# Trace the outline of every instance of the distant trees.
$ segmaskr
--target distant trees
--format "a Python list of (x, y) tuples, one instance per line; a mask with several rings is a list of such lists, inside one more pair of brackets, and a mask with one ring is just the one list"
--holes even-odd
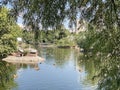
[(34, 33), (30, 31), (24, 30), (22, 32), (22, 37), (24, 42), (28, 44), (30, 44), (34, 42), (35, 41), (34, 38)]
[[(25, 40), (26, 43), (31, 43), (29, 42), (36, 43), (56, 43), (57, 41), (70, 35), (70, 32), (68, 30), (64, 29), (57, 29), (55, 30), (37, 30), (38, 36), (36, 37), (35, 35), (37, 34), (34, 34), (34, 31), (28, 31), (24, 30), (23, 32), (23, 36), (22, 34), (24, 40)], [(37, 38), (34, 38), (35, 37)]]
[(0, 10), (0, 56), (5, 56), (13, 52), (15, 51), (13, 50), (16, 50), (17, 41), (17, 37), (20, 36), (21, 32), (20, 27), (16, 24), (14, 19), (10, 16), (9, 15), (9, 10), (7, 8), (3, 7), (1, 7)]
[(40, 32), (41, 37), (40, 35), (41, 38), (38, 38), (42, 40), (42, 42), (46, 42), (55, 43), (59, 40), (63, 38), (68, 36), (70, 33), (69, 31), (64, 29), (65, 30), (56, 29), (58, 30), (50, 30), (46, 31), (42, 30)]

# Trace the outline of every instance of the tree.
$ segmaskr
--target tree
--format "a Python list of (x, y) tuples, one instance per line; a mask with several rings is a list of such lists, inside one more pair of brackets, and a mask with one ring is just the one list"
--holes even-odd
[(54, 1), (56, 0), (33, 0), (35, 1), (27, 0), (28, 1), (20, 0), (1, 0), (1, 6), (8, 3), (9, 2), (12, 6), (12, 11), (11, 9), (12, 15), (16, 17), (22, 13), (24, 19), (24, 23), (27, 25), (31, 25), (35, 30), (38, 26), (39, 28), (39, 24), (43, 24), (41, 25), (45, 28), (50, 27), (54, 27), (58, 25), (62, 24), (62, 23), (66, 17), (72, 22), (75, 23), (76, 21), (76, 17), (79, 13), (80, 14), (80, 18), (83, 18), (90, 22), (93, 22), (93, 24), (97, 24), (96, 23), (100, 25), (103, 24), (108, 27), (112, 26), (108, 24), (115, 24), (116, 22), (117, 26), (120, 22), (119, 19), (120, 18), (119, 15), (120, 6), (119, 8), (120, 1), (118, 0), (99, 0), (101, 1), (95, 0), (60, 0)]
[(14, 19), (8, 16), (9, 12), (10, 11), (5, 8), (6, 7), (1, 7), (0, 10), (0, 56), (5, 56), (13, 52), (15, 51), (13, 50), (16, 50), (17, 41), (17, 37), (20, 36), (21, 31), (19, 26), (15, 23)]
[(22, 35), (22, 37), (25, 43), (30, 44), (32, 44), (34, 41), (34, 36), (33, 32), (25, 30), (23, 30)]

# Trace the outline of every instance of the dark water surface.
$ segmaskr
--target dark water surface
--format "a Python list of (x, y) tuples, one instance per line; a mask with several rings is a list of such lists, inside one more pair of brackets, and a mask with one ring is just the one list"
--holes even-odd
[[(17, 86), (11, 89), (14, 90), (95, 90), (97, 82), (98, 81), (93, 81), (91, 80), (93, 75), (95, 74), (95, 66), (93, 62), (91, 61), (81, 62), (81, 58), (79, 56), (79, 52), (78, 52), (73, 49), (67, 49), (49, 48), (41, 48), (43, 49), (38, 48), (39, 54), (41, 56), (44, 58), (45, 58), (45, 62), (37, 64), (25, 65), (23, 64), (22, 66), (21, 64), (17, 65), (16, 66), (17, 73), (18, 77), (14, 80), (17, 84)], [(38, 69), (39, 67), (39, 71)]]

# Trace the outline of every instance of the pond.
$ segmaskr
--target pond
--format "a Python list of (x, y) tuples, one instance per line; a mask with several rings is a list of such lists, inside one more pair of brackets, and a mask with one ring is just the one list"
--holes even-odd
[(14, 82), (17, 84), (9, 90), (95, 90), (95, 89), (97, 86), (97, 82), (95, 79), (93, 82), (92, 78), (96, 71), (96, 67), (94, 62), (92, 61), (94, 60), (89, 61), (87, 60), (83, 62), (79, 52), (73, 49), (68, 49), (50, 48), (38, 48), (39, 54), (41, 57), (45, 58), (45, 62), (36, 64), (14, 64), (17, 75), (17, 76), (14, 80)]

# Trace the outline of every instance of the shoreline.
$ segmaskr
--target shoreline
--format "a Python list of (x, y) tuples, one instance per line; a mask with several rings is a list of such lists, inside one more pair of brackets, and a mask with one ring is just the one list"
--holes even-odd
[(40, 63), (44, 61), (44, 58), (42, 58), (38, 56), (25, 56), (19, 57), (13, 56), (9, 56), (7, 57), (2, 59), (2, 61), (5, 61), (9, 63), (22, 63), (29, 64), (36, 63)]

